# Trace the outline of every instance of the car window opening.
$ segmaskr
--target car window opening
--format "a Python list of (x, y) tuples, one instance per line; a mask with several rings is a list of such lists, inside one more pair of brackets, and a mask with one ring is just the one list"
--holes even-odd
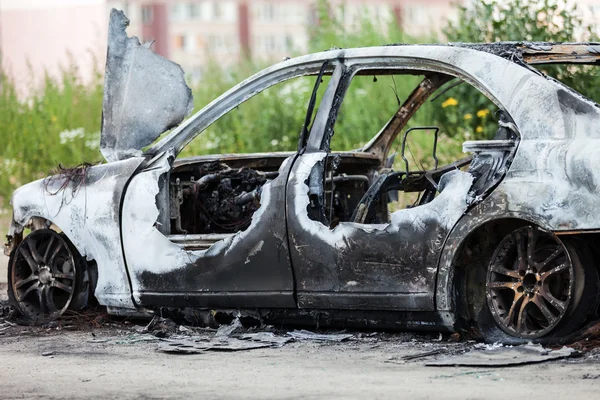
[[(280, 82), (240, 105), (219, 119), (187, 146), (181, 155), (189, 157), (178, 158), (169, 175), (169, 228), (161, 227), (162, 231), (167, 234), (172, 242), (184, 244), (187, 249), (206, 249), (215, 242), (233, 234), (246, 230), (250, 225), (254, 214), (261, 206), (261, 197), (264, 185), (276, 178), (280, 167), (285, 159), (293, 155), (298, 145), (303, 146), (314, 115), (329, 79), (330, 62), (325, 62), (316, 76), (301, 77)], [(256, 140), (257, 130), (272, 135), (276, 130), (280, 134), (272, 139), (260, 138), (265, 144), (264, 152), (238, 155), (216, 154), (223, 144), (221, 139), (232, 124), (239, 124), (241, 118), (256, 114), (260, 109), (279, 114), (277, 129), (266, 126), (270, 118), (263, 118), (263, 122), (247, 126), (254, 131), (248, 133), (248, 137), (238, 138), (240, 147), (244, 148), (246, 140)], [(275, 104), (273, 99), (279, 99), (282, 92), (289, 96), (290, 104)], [(293, 107), (301, 108), (303, 103), (306, 111), (301, 118), (299, 112), (285, 113)], [(211, 155), (197, 155), (203, 153), (214, 153)]]
[[(460, 85), (466, 81), (441, 74), (426, 76), (381, 74), (376, 80), (364, 73), (354, 76), (340, 108), (336, 126), (336, 134), (331, 141), (331, 151), (326, 159), (315, 166), (307, 182), (310, 200), (307, 211), (310, 218), (333, 228), (342, 222), (377, 225), (390, 223), (394, 213), (428, 204), (441, 192), (440, 181), (446, 173), (456, 170), (466, 170), (475, 178), (468, 197), (474, 199), (494, 187), (507, 169), (518, 141), (516, 126), (504, 111), (493, 112), (495, 105), (490, 101), (471, 115), (466, 115), (464, 132), (447, 132), (443, 126), (423, 125), (430, 121), (431, 107), (448, 108), (448, 113), (456, 113), (459, 100), (452, 98), (463, 91), (463, 87), (474, 90), (470, 85)], [(383, 162), (374, 165), (367, 163), (351, 163), (349, 157), (340, 157), (339, 152), (359, 147), (355, 154), (383, 151)], [(356, 110), (356, 102), (378, 101), (383, 111), (377, 115), (356, 116), (348, 110)], [(346, 131), (375, 132), (380, 126), (384, 126), (369, 143), (349, 143), (343, 135)], [(488, 131), (496, 130), (489, 140), (474, 140), (473, 134), (480, 133), (480, 128), (469, 131), (469, 118), (480, 118)], [(406, 83), (419, 82), (414, 90)], [(360, 118), (370, 119), (367, 127)], [(373, 90), (377, 84), (384, 87)], [(402, 115), (409, 117), (402, 122)], [(444, 102), (432, 102), (441, 98)]]

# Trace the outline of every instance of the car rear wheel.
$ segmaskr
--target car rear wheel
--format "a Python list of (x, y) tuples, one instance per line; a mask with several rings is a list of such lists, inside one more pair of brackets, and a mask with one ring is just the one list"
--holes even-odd
[(64, 236), (50, 229), (41, 229), (32, 232), (18, 245), (11, 255), (8, 271), (8, 291), (9, 299), (18, 312), (30, 321), (40, 323), (55, 319), (67, 310), (77, 300), (84, 285), (84, 273), (80, 256)]
[(490, 341), (516, 342), (529, 340), (546, 341), (567, 336), (580, 328), (584, 321), (597, 311), (598, 293), (598, 273), (589, 252), (583, 243), (560, 239), (555, 235), (532, 226), (527, 226), (513, 231), (502, 239), (493, 252), (487, 271), (485, 290), (486, 302), (479, 317), (480, 327), (486, 339)]

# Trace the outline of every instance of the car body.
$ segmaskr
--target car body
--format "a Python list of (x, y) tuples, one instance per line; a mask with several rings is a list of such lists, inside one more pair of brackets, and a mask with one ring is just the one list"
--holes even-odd
[[(6, 250), (11, 255), (9, 289), (14, 305), (28, 318), (41, 321), (56, 317), (66, 309), (85, 305), (88, 290), (112, 314), (150, 313), (162, 308), (255, 309), (264, 318), (284, 318), (323, 325), (348, 325), (453, 331), (474, 322), (489, 340), (543, 340), (572, 332), (597, 311), (598, 281), (593, 244), (600, 229), (600, 214), (593, 211), (600, 201), (597, 187), (600, 183), (600, 111), (595, 103), (531, 67), (539, 63), (597, 63), (596, 46), (588, 44), (567, 45), (508, 43), (481, 45), (400, 45), (327, 51), (283, 61), (240, 83), (181, 124), (191, 105), (191, 93), (178, 66), (156, 55), (124, 33), (128, 22), (121, 12), (111, 14), (101, 149), (107, 163), (75, 168), (21, 187), (12, 195), (13, 217)], [(317, 76), (316, 90), (323, 75), (330, 77), (318, 107), (312, 101), (296, 152), (281, 153), (212, 155), (175, 159), (185, 146), (211, 124), (254, 95), (278, 83), (298, 76)], [(463, 143), (471, 157), (425, 171), (392, 171), (389, 159), (392, 144), (416, 110), (436, 91), (455, 78), (483, 92), (501, 111), (497, 138)], [(360, 150), (332, 153), (330, 147), (337, 111), (353, 76), (376, 74), (422, 74), (424, 78), (383, 128)], [(244, 218), (227, 224), (206, 212), (198, 224), (195, 200), (213, 191), (226, 178), (234, 191), (228, 200)], [(388, 213), (382, 194), (395, 191), (422, 192), (418, 206)], [(175, 129), (144, 151), (162, 133), (176, 125)], [(334, 209), (333, 195), (348, 201)]]

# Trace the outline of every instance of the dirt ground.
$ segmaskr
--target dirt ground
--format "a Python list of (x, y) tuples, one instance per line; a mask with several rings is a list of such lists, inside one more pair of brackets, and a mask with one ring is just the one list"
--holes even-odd
[[(507, 368), (479, 367), (428, 367), (425, 363), (443, 354), (403, 361), (404, 356), (439, 350), (452, 354), (472, 350), (476, 344), (471, 342), (449, 342), (447, 336), (438, 342), (439, 336), (407, 333), (352, 332), (352, 337), (342, 342), (292, 341), (280, 347), (237, 351), (204, 351), (199, 354), (173, 354), (157, 351), (163, 340), (143, 331), (143, 325), (79, 317), (74, 320), (56, 323), (44, 328), (19, 326), (5, 321), (0, 336), (0, 399), (38, 398), (56, 399), (87, 398), (152, 399), (163, 398), (266, 399), (393, 398), (416, 399), (504, 399), (511, 397), (530, 399), (566, 398), (579, 399), (597, 398), (600, 388), (600, 352), (592, 351), (581, 357)], [(199, 335), (208, 338), (216, 336), (215, 330), (177, 328), (175, 334)], [(285, 329), (276, 334), (286, 335)]]

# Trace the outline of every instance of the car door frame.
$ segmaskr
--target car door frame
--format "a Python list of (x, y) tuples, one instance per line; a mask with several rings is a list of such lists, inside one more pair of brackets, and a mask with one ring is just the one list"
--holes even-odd
[(340, 76), (335, 74), (337, 62), (323, 68), (324, 60), (315, 60), (301, 66), (295, 65), (279, 68), (271, 68), (268, 74), (260, 73), (237, 86), (210, 104), (185, 123), (185, 127), (195, 126), (198, 130), (193, 133), (181, 127), (178, 134), (166, 141), (172, 145), (149, 160), (130, 182), (123, 199), (121, 232), (124, 252), (134, 300), (138, 306), (281, 308), (295, 308), (295, 282), (288, 248), (287, 225), (281, 223), (281, 214), (286, 212), (285, 198), (289, 171), (298, 153), (287, 158), (280, 167), (279, 176), (263, 186), (260, 207), (254, 214), (250, 227), (215, 243), (207, 250), (187, 250), (184, 243), (173, 243), (165, 233), (165, 212), (169, 207), (168, 185), (170, 172), (176, 155), (195, 137), (214, 122), (251, 97), (276, 84), (302, 76), (315, 75), (323, 69), (328, 74), (333, 74), (325, 93), (333, 92), (330, 86), (336, 87)]
[[(499, 104), (488, 91), (468, 76), (464, 76), (447, 64), (391, 56), (350, 59), (344, 59), (345, 74), (334, 96), (336, 102), (330, 110), (325, 123), (311, 131), (307, 148), (298, 158), (292, 169), (288, 183), (288, 233), (291, 242), (290, 251), (296, 279), (296, 293), (299, 308), (316, 309), (358, 309), (412, 311), (436, 311), (434, 299), (439, 258), (449, 233), (468, 208), (467, 199), (472, 180), (467, 174), (456, 178), (451, 190), (445, 195), (441, 194), (430, 203), (410, 210), (402, 210), (404, 214), (395, 227), (389, 224), (385, 227), (347, 222), (342, 222), (333, 229), (308, 217), (307, 181), (310, 177), (312, 170), (330, 155), (329, 146), (338, 112), (350, 83), (358, 71), (389, 69), (444, 74), (461, 78), (485, 94), (492, 102)], [(447, 207), (448, 213), (444, 218), (437, 218), (435, 208), (443, 201), (448, 201), (455, 208)], [(429, 221), (441, 223), (438, 229), (429, 229)], [(421, 210), (424, 217), (417, 221)], [(366, 283), (362, 284), (357, 278), (363, 278)], [(414, 227), (414, 220), (421, 225)], [(401, 254), (394, 258), (389, 254)], [(428, 247), (420, 245), (425, 242)]]

